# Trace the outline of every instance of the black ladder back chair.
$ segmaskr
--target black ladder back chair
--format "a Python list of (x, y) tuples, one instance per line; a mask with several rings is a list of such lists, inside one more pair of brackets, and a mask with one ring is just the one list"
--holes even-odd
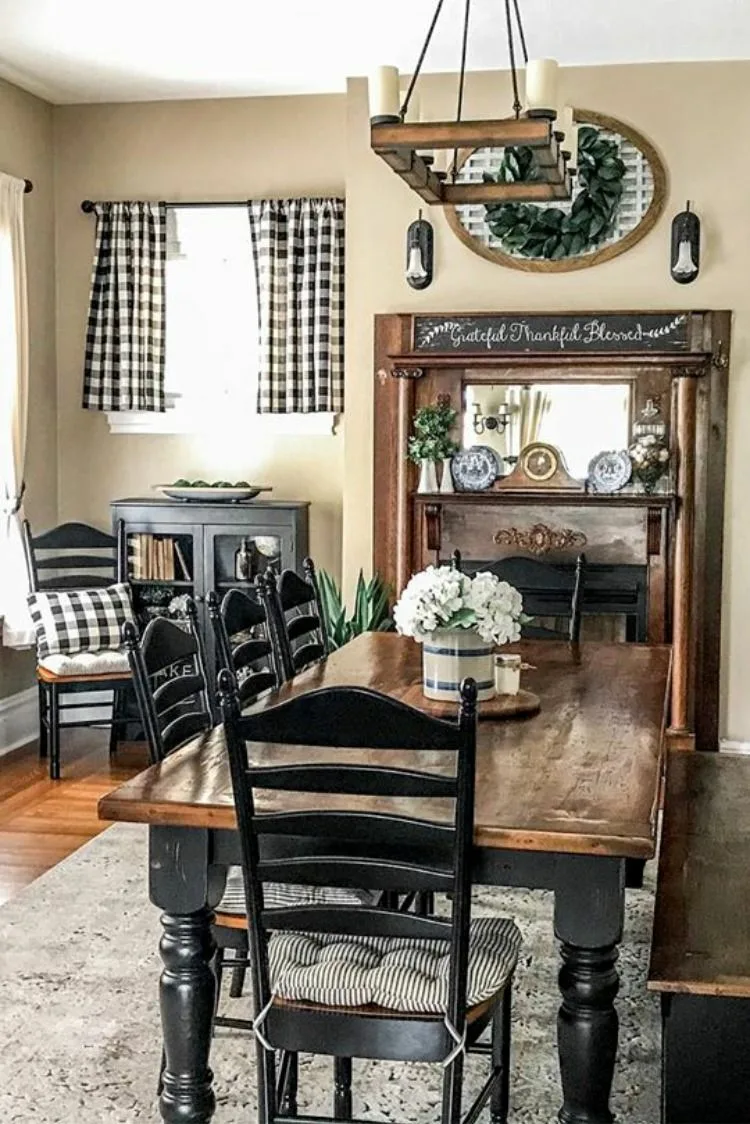
[[(65, 728), (85, 728), (105, 725), (110, 727), (109, 755), (115, 754), (119, 740), (118, 733), (129, 721), (125, 703), (132, 676), (126, 672), (95, 672), (96, 662), (82, 674), (60, 675), (40, 662), (37, 667), (39, 711), (39, 751), (42, 758), (49, 757), (50, 778), (60, 778), (60, 731)], [(115, 536), (81, 522), (67, 522), (34, 536), (29, 520), (23, 520), (23, 541), (30, 592), (71, 592), (100, 589), (126, 580), (122, 569), (124, 525), (119, 523)], [(68, 696), (91, 692), (113, 692), (113, 703), (76, 702)], [(93, 709), (100, 713), (105, 706), (107, 711), (86, 719), (75, 719), (76, 711)]]
[[(567, 631), (533, 624), (523, 624), (521, 638), (565, 640), (578, 644), (580, 638), (585, 589), (586, 561), (585, 554), (579, 554), (573, 572), (535, 558), (515, 556), (480, 564), (476, 569), (491, 573), (515, 587), (523, 596), (524, 612), (533, 617), (561, 617), (569, 619)], [(461, 572), (463, 564), (460, 551), (455, 550), (451, 557), (451, 566)]]
[(303, 560), (304, 580), (294, 570), (284, 570), (277, 578), (271, 569), (261, 578), (266, 594), (275, 635), (281, 675), (286, 682), (306, 667), (328, 656), (328, 639), (315, 568), (313, 561), (308, 557)]
[(214, 634), (217, 664), (216, 671), (226, 668), (233, 672), (238, 681), (238, 689), (241, 705), (245, 706), (266, 690), (277, 687), (281, 681), (268, 613), (267, 600), (263, 598), (260, 586), (256, 586), (253, 595), (240, 589), (230, 589), (221, 601), (214, 590), (207, 595), (208, 610)]
[[(465, 1120), (474, 1120), (485, 1102), (490, 1099), (494, 1124), (507, 1120), (511, 981), (521, 935), (509, 919), (487, 919), (470, 925), (476, 738), (476, 686), (466, 680), (457, 723), (439, 720), (374, 691), (353, 687), (315, 689), (267, 709), (243, 715), (232, 676), (220, 673), (220, 698), (231, 769), (246, 884), (258, 1050), (259, 1118), (261, 1124), (292, 1124), (288, 1093), (280, 1110), (274, 1050), (330, 1055), (337, 1059), (333, 1120), (351, 1118), (351, 1058), (444, 1062), (442, 1124), (459, 1124), (464, 1056), (487, 1026), (492, 1026), (491, 1074)], [(269, 881), (365, 887), (397, 894), (442, 891), (451, 894), (450, 919), (426, 917), (377, 905), (343, 908), (330, 905), (266, 909), (263, 888)], [(377, 988), (356, 977), (356, 966), (344, 960), (346, 948), (360, 948), (362, 940), (383, 971)], [(332, 747), (336, 753), (301, 754), (299, 763), (271, 764), (268, 745)], [(289, 810), (280, 809), (276, 794), (270, 812), (256, 805), (256, 789), (294, 793)], [(494, 968), (479, 982), (474, 954), (483, 938), (495, 953)], [(423, 771), (413, 751), (429, 751), (431, 768), (444, 753), (445, 771)], [(410, 797), (410, 812), (393, 811), (392, 798)], [(365, 762), (347, 762), (347, 750), (365, 750)], [(402, 970), (388, 959), (396, 944)], [(317, 966), (299, 975), (295, 968), (312, 962)], [(401, 750), (374, 758), (374, 750)], [(354, 798), (354, 806), (342, 806), (342, 796)]]
[(123, 636), (133, 677), (134, 685), (149, 745), (152, 763), (162, 761), (168, 754), (213, 726), (213, 720), (208, 691), (203, 642), (197, 621), (197, 608), (192, 598), (187, 598), (185, 627), (166, 617), (156, 617), (148, 623), (140, 640), (134, 626), (128, 622), (123, 629)]
[[(185, 628), (171, 619), (158, 617), (150, 621), (140, 639), (132, 625), (126, 624), (122, 630), (142, 720), (149, 746), (152, 763), (157, 763), (198, 735), (212, 728), (213, 718), (207, 683), (204, 645), (197, 619), (197, 608), (192, 598), (187, 598)], [(217, 907), (213, 930), (217, 951), (214, 967), (217, 979), (217, 1006), (224, 966), (232, 966), (233, 972), (230, 996), (234, 998), (241, 996), (247, 964), (248, 943), (240, 869), (236, 867), (228, 881), (227, 891)], [(249, 1030), (249, 1021), (217, 1016), (215, 1023)], [(225, 955), (227, 949), (234, 950), (235, 960), (228, 960)]]

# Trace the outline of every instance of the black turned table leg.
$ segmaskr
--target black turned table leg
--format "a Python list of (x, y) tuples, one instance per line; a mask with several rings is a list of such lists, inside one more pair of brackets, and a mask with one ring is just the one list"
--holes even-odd
[(165, 1064), (162, 1076), (159, 1101), (161, 1117), (168, 1124), (209, 1124), (216, 1109), (209, 1058), (216, 997), (216, 980), (212, 964), (216, 949), (211, 930), (213, 907), (220, 897), (225, 879), (224, 871), (209, 866), (209, 832), (198, 828), (150, 827), (150, 894), (152, 902), (163, 909), (160, 950), (164, 966), (160, 983), (160, 997)]
[(561, 943), (562, 965), (559, 976), (562, 1003), (558, 1017), (558, 1044), (564, 1104), (559, 1113), (560, 1124), (611, 1124), (614, 1118), (608, 1107), (618, 1043), (618, 1019), (614, 1004), (620, 983), (616, 969), (617, 947), (622, 935), (625, 881), (625, 863), (617, 859), (571, 855), (558, 857), (555, 907), (555, 932)]
[(211, 963), (215, 950), (211, 929), (213, 914), (208, 908), (189, 915), (162, 914), (163, 933), (160, 949), (164, 965), (160, 983), (160, 998), (166, 1065), (163, 1073), (160, 1106), (162, 1118), (169, 1124), (203, 1124), (212, 1118), (215, 1108), (211, 1071), (208, 1065), (216, 991), (216, 982)]

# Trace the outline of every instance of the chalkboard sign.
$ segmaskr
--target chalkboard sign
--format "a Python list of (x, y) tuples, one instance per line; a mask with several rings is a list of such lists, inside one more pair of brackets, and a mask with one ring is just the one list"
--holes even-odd
[(606, 352), (613, 353), (686, 351), (689, 347), (689, 312), (668, 313), (524, 315), (520, 314), (493, 315), (414, 316), (414, 351), (449, 354)]

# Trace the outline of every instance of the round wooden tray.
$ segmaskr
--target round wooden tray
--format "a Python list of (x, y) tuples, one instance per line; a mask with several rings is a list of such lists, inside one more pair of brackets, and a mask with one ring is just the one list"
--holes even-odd
[[(522, 689), (515, 695), (497, 695), (492, 698), (478, 702), (478, 720), (495, 720), (535, 714), (540, 710), (540, 697), (532, 692)], [(418, 707), (427, 713), (440, 717), (456, 718), (459, 703), (432, 700), (425, 697), (420, 690), (421, 698), (417, 701), (415, 692), (412, 698), (405, 700)]]

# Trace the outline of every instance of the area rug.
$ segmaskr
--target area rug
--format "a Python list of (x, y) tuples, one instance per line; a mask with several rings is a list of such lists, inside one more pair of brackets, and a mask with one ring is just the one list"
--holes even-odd
[[(160, 1045), (157, 997), (159, 917), (147, 899), (146, 828), (117, 824), (6, 903), (0, 915), (0, 1119), (7, 1124), (114, 1124), (160, 1120), (155, 1094)], [(547, 892), (480, 889), (475, 900), (476, 915), (508, 914), (516, 918), (525, 939), (514, 996), (511, 1119), (518, 1124), (554, 1124), (561, 1101), (555, 1046), (558, 957), (552, 933), (552, 897)], [(653, 896), (648, 884), (644, 890), (628, 891), (625, 939), (621, 948), (620, 1043), (612, 1105), (620, 1124), (652, 1124), (659, 1119), (659, 1004), (645, 990)], [(440, 1075), (436, 1066), (354, 1062), (354, 1113), (374, 1120), (434, 1124), (439, 1115)], [(250, 1124), (255, 1118), (254, 1048), (248, 1035), (221, 1029), (213, 1042), (212, 1057), (217, 1098), (216, 1124)], [(303, 1057), (300, 1064), (299, 1110), (318, 1115), (330, 1111), (330, 1065), (328, 1060)], [(466, 1097), (478, 1089), (486, 1074), (487, 1058), (475, 1055), (467, 1061)], [(224, 1010), (247, 1014), (247, 1001), (224, 998)]]

